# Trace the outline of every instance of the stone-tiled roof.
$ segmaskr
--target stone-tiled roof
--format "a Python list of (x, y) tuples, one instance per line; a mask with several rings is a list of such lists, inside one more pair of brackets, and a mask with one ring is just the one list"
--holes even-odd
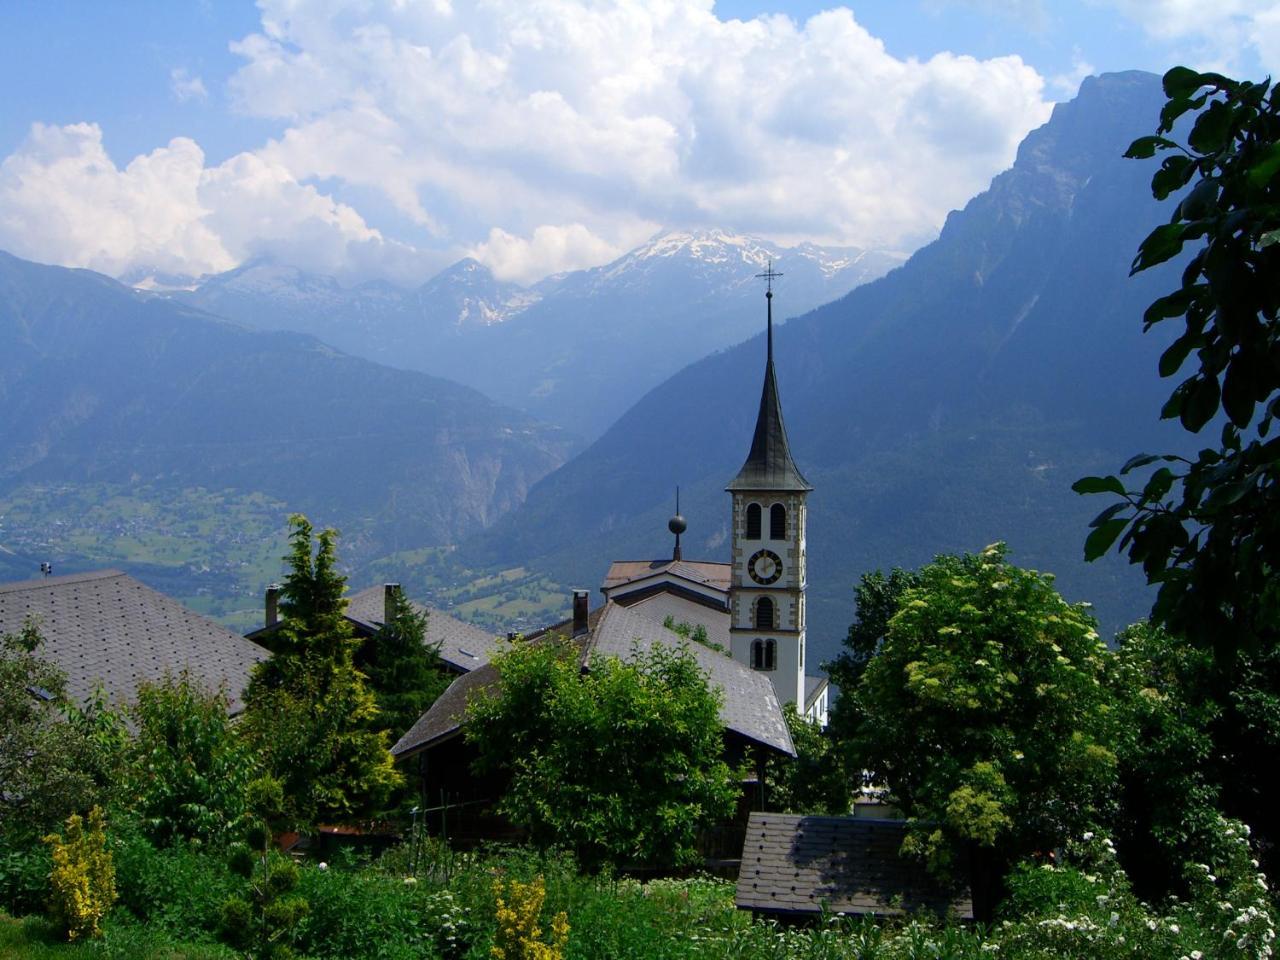
[[(767, 677), (701, 644), (689, 643), (689, 649), (709, 679), (709, 683), (723, 694), (720, 716), (726, 728), (760, 744), (794, 756), (794, 749), (773, 688)], [(590, 613), (587, 633), (577, 639), (583, 663), (588, 666), (595, 657), (614, 656), (627, 660), (636, 650), (647, 651), (654, 643), (677, 647), (686, 643), (683, 639), (650, 618), (611, 602)], [(491, 664), (456, 680), (391, 750), (397, 758), (410, 755), (455, 735), (461, 729), (468, 697), (498, 681), (498, 672)], [(537, 642), (552, 634), (569, 635), (573, 624), (567, 621), (531, 635), (523, 642)]]
[(613, 561), (601, 586), (601, 590), (611, 590), (620, 585), (662, 574), (670, 574), (698, 584), (727, 592), (731, 583), (731, 564), (704, 561), (668, 560)]
[(132, 700), (140, 681), (157, 681), (186, 669), (213, 690), (225, 685), (233, 713), (242, 709), (241, 695), (255, 664), (270, 655), (263, 648), (121, 572), (110, 570), (0, 585), (0, 632), (17, 632), (27, 617), (36, 617), (44, 641), (39, 652), (67, 673), (69, 695), (83, 705), (100, 683), (111, 701), (120, 705)]
[(899, 852), (907, 826), (901, 821), (752, 812), (748, 825), (734, 902), (741, 908), (778, 914), (841, 913), (892, 916), (922, 912), (967, 919), (974, 916), (968, 890), (942, 888), (919, 862), (903, 857)]
[(723, 647), (727, 652), (730, 648), (730, 613), (726, 610), (715, 610), (706, 605), (678, 594), (662, 591), (625, 605), (633, 612), (646, 617), (661, 625), (670, 616), (674, 624), (702, 625), (706, 629), (709, 640)]
[[(499, 638), (489, 631), (454, 617), (443, 611), (409, 600), (410, 604), (420, 613), (427, 613), (427, 627), (425, 641), (429, 646), (438, 646), (442, 660), (459, 672), (470, 672), (488, 662), (497, 648)], [(382, 626), (385, 610), (385, 586), (379, 585), (364, 589), (348, 597), (347, 617), (367, 631), (374, 632)]]

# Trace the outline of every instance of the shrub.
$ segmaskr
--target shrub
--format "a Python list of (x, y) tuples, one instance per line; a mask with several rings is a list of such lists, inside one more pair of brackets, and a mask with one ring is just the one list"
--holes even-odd
[(105, 821), (102, 809), (96, 806), (89, 813), (87, 828), (83, 819), (75, 813), (67, 819), (65, 838), (56, 834), (49, 834), (44, 840), (51, 848), (53, 866), (50, 876), (50, 916), (70, 941), (98, 937), (101, 933), (101, 922), (116, 899), (114, 867), (105, 832)]
[(48, 846), (43, 844), (31, 844), (24, 841), (6, 844), (0, 841), (0, 908), (16, 915), (23, 915), (38, 912), (47, 904), (52, 861)]
[(562, 960), (568, 939), (569, 927), (566, 912), (560, 911), (552, 919), (549, 939), (544, 940), (540, 923), (542, 908), (546, 895), (545, 881), (540, 876), (527, 883), (514, 879), (494, 881), (496, 931), (490, 955), (496, 960)]
[(162, 929), (182, 939), (212, 939), (218, 933), (223, 903), (237, 890), (238, 882), (220, 858), (180, 844), (159, 849), (137, 832), (117, 837), (114, 848), (119, 904), (140, 922)]

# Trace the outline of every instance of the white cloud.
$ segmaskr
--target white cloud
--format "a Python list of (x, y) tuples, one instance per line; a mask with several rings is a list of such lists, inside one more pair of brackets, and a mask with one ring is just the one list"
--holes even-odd
[(170, 73), (170, 87), (172, 95), (180, 102), (185, 102), (193, 99), (206, 100), (209, 95), (201, 77), (192, 75), (184, 68), (173, 68)]
[(1055, 75), (1049, 78), (1049, 84), (1051, 88), (1064, 97), (1073, 97), (1078, 91), (1084, 79), (1098, 72), (1096, 68), (1092, 63), (1084, 59), (1080, 47), (1076, 46), (1072, 51), (1071, 66), (1070, 70)]
[(574, 266), (589, 248), (603, 255), (622, 247), (639, 222), (677, 227), (710, 226), (866, 244), (908, 245), (934, 233), (949, 210), (962, 204), (1011, 161), (1020, 138), (1049, 115), (1042, 77), (1016, 56), (980, 61), (948, 52), (923, 61), (895, 58), (844, 9), (828, 11), (799, 24), (784, 16), (725, 22), (715, 17), (709, 0), (585, 4), (568, 0), (496, 0), (487, 4), (339, 3), (264, 0), (262, 31), (234, 45), (246, 62), (229, 84), (239, 110), (284, 122), (288, 130), (262, 150), (300, 179), (329, 178), (383, 194), (404, 216), (438, 239), (484, 252), (513, 275)]
[(1264, 70), (1273, 73), (1280, 69), (1280, 0), (1096, 0), (1112, 5), (1138, 24), (1152, 37), (1170, 45), (1179, 61), (1196, 68), (1238, 73), (1248, 70), (1247, 55), (1255, 56)]
[(348, 276), (378, 274), (421, 279), (422, 257), (402, 245), (388, 242), (353, 209), (296, 180), (283, 166), (244, 152), (215, 167), (205, 167), (203, 150), (191, 139), (178, 138), (118, 169), (103, 147), (101, 129), (90, 123), (61, 127), (36, 124), (23, 144), (0, 165), (0, 247), (34, 260), (86, 267), (117, 275), (145, 265), (168, 272), (196, 274), (227, 270), (253, 255), (268, 255), (310, 269)]
[[(374, 273), (399, 273), (470, 251), (507, 276), (525, 278), (602, 261), (658, 228), (718, 227), (790, 238), (908, 249), (934, 234), (950, 210), (962, 205), (1011, 162), (1020, 139), (1049, 116), (1044, 80), (1016, 55), (986, 60), (945, 52), (924, 60), (896, 58), (845, 9), (828, 10), (800, 23), (781, 15), (722, 22), (708, 0), (488, 0), (484, 4), (390, 0), (261, 0), (262, 29), (232, 45), (244, 62), (227, 86), (236, 109), (280, 124), (272, 140), (210, 169), (193, 141), (178, 139), (117, 169), (106, 155), (96, 127), (44, 128), (5, 162), (0, 181), (0, 242), (46, 259), (110, 267), (150, 262), (198, 273), (264, 250), (306, 259), (301, 266), (359, 272), (380, 256), (395, 263)], [(74, 142), (73, 156), (53, 163), (34, 141), (56, 135)], [(199, 78), (175, 70), (173, 95), (198, 95)], [(1004, 0), (1025, 16), (1040, 9), (1039, 0)], [(44, 207), (63, 211), (59, 219), (38, 214)]]

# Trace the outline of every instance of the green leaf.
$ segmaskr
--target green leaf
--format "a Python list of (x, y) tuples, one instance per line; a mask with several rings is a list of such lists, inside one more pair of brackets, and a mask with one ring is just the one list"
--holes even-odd
[(1161, 167), (1152, 177), (1151, 185), (1153, 196), (1158, 200), (1165, 200), (1173, 193), (1182, 188), (1189, 182), (1196, 169), (1195, 161), (1188, 157), (1179, 155), (1166, 157), (1162, 162)]
[(1144, 488), (1143, 495), (1144, 500), (1151, 502), (1160, 501), (1168, 493), (1176, 477), (1168, 467), (1161, 467), (1151, 477)]
[(1178, 254), (1182, 250), (1185, 227), (1181, 224), (1173, 223), (1159, 226), (1143, 241), (1131, 269), (1131, 275), (1158, 264), (1165, 262)]
[(1253, 396), (1252, 369), (1241, 355), (1230, 364), (1223, 379), (1222, 396), (1222, 405), (1233, 424), (1240, 428), (1246, 427), (1251, 420), (1256, 404)]
[(1258, 188), (1265, 187), (1280, 171), (1280, 143), (1272, 143), (1264, 155), (1249, 169), (1248, 178), (1251, 186)]
[(1130, 520), (1123, 518), (1116, 518), (1104, 522), (1091, 532), (1086, 539), (1084, 549), (1084, 557), (1086, 561), (1092, 561), (1104, 555), (1128, 525)]
[(1204, 154), (1214, 154), (1223, 150), (1231, 138), (1231, 128), (1236, 112), (1224, 102), (1215, 100), (1197, 118), (1188, 139), (1190, 146), (1198, 152)]
[(1158, 135), (1140, 137), (1133, 141), (1123, 157), (1133, 159), (1146, 159), (1154, 156), (1157, 149), (1177, 148), (1177, 144), (1173, 141)]
[(1120, 502), (1111, 505), (1104, 510), (1090, 522), (1089, 527), (1094, 528), (1098, 527), (1115, 517), (1120, 513), (1130, 508), (1129, 502)]
[(1280, 228), (1266, 232), (1259, 238), (1259, 248), (1263, 249), (1280, 242)]
[(1183, 66), (1175, 66), (1166, 72), (1161, 83), (1165, 94), (1169, 99), (1185, 98), (1189, 97), (1205, 84), (1205, 78), (1199, 73)]
[(1132, 470), (1149, 464), (1161, 459), (1160, 455), (1139, 454), (1130, 458), (1122, 467), (1120, 472), (1122, 475), (1128, 473)]
[(1161, 355), (1158, 368), (1160, 377), (1168, 377), (1174, 375), (1182, 365), (1188, 355), (1200, 338), (1187, 333), (1176, 339)]
[(1198, 376), (1193, 382), (1179, 415), (1184, 428), (1191, 432), (1198, 432), (1217, 413), (1220, 403), (1220, 389), (1216, 378), (1209, 376)]
[(1086, 477), (1076, 481), (1070, 489), (1079, 494), (1113, 493), (1123, 496), (1126, 492), (1122, 482), (1115, 475), (1105, 477)]

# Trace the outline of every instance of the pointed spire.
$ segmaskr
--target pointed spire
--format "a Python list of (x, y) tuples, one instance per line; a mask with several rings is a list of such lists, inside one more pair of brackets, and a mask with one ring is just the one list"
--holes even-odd
[(813, 489), (797, 468), (791, 456), (777, 387), (773, 356), (772, 317), (772, 280), (782, 274), (773, 271), (771, 261), (766, 272), (757, 276), (767, 280), (767, 356), (764, 382), (756, 426), (747, 460), (726, 490), (809, 491)]

